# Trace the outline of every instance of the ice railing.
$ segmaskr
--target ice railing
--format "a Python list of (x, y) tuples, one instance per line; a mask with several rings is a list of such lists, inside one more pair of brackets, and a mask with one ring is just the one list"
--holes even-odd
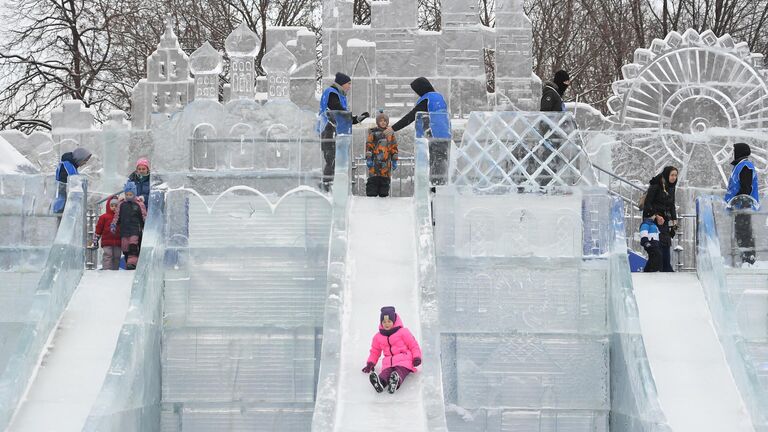
[(83, 430), (85, 432), (110, 431), (156, 431), (160, 429), (160, 371), (162, 319), (162, 289), (164, 282), (164, 271), (163, 266), (165, 251), (164, 229), (165, 225), (164, 195), (163, 191), (151, 191), (149, 213), (143, 236), (141, 254), (133, 282), (129, 310), (119, 336), (110, 366), (99, 394), (91, 409)]
[[(703, 287), (716, 329), (732, 374), (749, 413), (756, 431), (763, 432), (768, 431), (768, 390), (765, 383), (765, 352), (768, 348), (766, 341), (767, 327), (763, 326), (755, 331), (754, 321), (764, 320), (766, 316), (764, 306), (759, 313), (748, 314), (750, 306), (764, 304), (764, 295), (758, 295), (758, 300), (751, 305), (743, 303), (744, 299), (731, 285), (734, 281), (731, 277), (731, 271), (727, 270), (726, 260), (730, 258), (722, 254), (721, 244), (728, 241), (733, 234), (727, 226), (733, 226), (736, 211), (727, 210), (721, 197), (702, 197), (697, 200), (698, 228), (698, 264), (697, 273)], [(749, 215), (765, 223), (766, 212), (755, 212)], [(736, 274), (750, 270), (737, 270)], [(724, 250), (730, 254), (729, 247)], [(765, 290), (765, 284), (760, 289)]]
[(628, 262), (624, 223), (624, 212), (621, 199), (615, 198), (611, 206), (611, 226), (612, 240), (609, 247), (609, 314), (611, 333), (611, 430), (615, 432), (671, 432), (660, 404), (654, 380), (646, 354)]
[(86, 180), (81, 176), (71, 176), (68, 181), (67, 203), (54, 241), (49, 253), (30, 308), (19, 331), (15, 345), (10, 348), (10, 356), (0, 376), (0, 430), (7, 428), (14, 412), (24, 393), (33, 375), (51, 334), (80, 280), (84, 269), (84, 231), (85, 203), (87, 195)]
[(577, 185), (597, 185), (597, 177), (586, 153), (575, 121), (570, 113), (518, 112), (473, 112), (470, 116), (461, 143), (451, 150), (450, 165), (450, 183), (457, 186), (468, 186), (481, 191), (517, 190), (526, 191), (554, 191)]
[(333, 210), (329, 249), (327, 293), (324, 311), (322, 349), (317, 384), (317, 392), (311, 427), (312, 432), (327, 432), (334, 431), (336, 427), (336, 400), (340, 371), (344, 294), (347, 288), (347, 280), (348, 210), (351, 193), (351, 156), (352, 138), (351, 129), (338, 129), (339, 138), (336, 144), (336, 154), (335, 177), (333, 191)]
[(440, 325), (438, 302), (436, 252), (434, 240), (431, 195), (429, 139), (419, 132), (416, 139), (414, 204), (416, 227), (418, 276), (419, 292), (419, 310), (421, 330), (421, 344), (424, 360), (420, 373), (422, 386), (421, 395), (426, 412), (428, 430), (436, 432), (448, 432), (442, 380), (442, 363)]

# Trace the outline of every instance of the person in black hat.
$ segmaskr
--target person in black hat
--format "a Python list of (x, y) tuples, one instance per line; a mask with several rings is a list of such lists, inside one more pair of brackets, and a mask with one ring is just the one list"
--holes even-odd
[(677, 225), (675, 194), (678, 175), (678, 169), (673, 166), (666, 166), (661, 173), (653, 177), (649, 183), (644, 202), (643, 219), (651, 218), (656, 222), (659, 232), (659, 241), (662, 255), (661, 272), (674, 272), (671, 262), (671, 242), (676, 233)]
[(565, 92), (571, 83), (570, 77), (568, 72), (564, 70), (558, 70), (555, 74), (553, 80), (544, 83), (540, 107), (540, 111), (565, 111), (565, 107), (562, 98)]
[[(747, 143), (736, 143), (733, 147), (734, 159), (731, 163), (734, 167), (730, 176), (725, 200), (733, 210), (757, 210), (759, 206), (758, 176), (753, 162), (748, 159), (752, 151)], [(755, 247), (751, 224), (751, 216), (749, 212), (739, 211), (734, 216), (734, 232), (741, 257), (742, 263), (755, 264)]]
[[(325, 162), (323, 170), (323, 181), (322, 186), (326, 191), (330, 190), (334, 175), (336, 144), (335, 140), (336, 134), (336, 122), (330, 112), (337, 111), (349, 111), (347, 95), (351, 88), (351, 78), (344, 73), (338, 72), (332, 85), (325, 89), (320, 100), (319, 119), (317, 127), (317, 132), (321, 137), (321, 147)], [(352, 124), (356, 124), (371, 116), (367, 111), (357, 116), (352, 116)]]

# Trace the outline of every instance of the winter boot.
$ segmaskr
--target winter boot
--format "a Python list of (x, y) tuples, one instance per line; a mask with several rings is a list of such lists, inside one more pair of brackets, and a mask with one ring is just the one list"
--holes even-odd
[(388, 392), (393, 395), (399, 386), (400, 381), (400, 377), (397, 371), (393, 371), (391, 375), (390, 376), (388, 386)]
[(376, 391), (378, 393), (382, 393), (384, 390), (384, 388), (379, 378), (379, 377), (375, 371), (373, 371), (369, 374), (369, 378), (372, 385)]
[(136, 265), (134, 264), (126, 264), (126, 270), (134, 270), (136, 269)]

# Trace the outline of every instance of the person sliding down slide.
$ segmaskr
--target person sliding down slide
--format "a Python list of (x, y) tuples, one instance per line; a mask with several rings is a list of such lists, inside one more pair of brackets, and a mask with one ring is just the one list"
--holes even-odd
[[(384, 383), (386, 383), (388, 392), (392, 395), (398, 389), (409, 373), (417, 371), (417, 367), (421, 364), (421, 350), (416, 340), (409, 330), (404, 327), (393, 306), (381, 307), (379, 331), (373, 338), (369, 357), (366, 366), (361, 370), (369, 375), (370, 381), (376, 391), (380, 393), (384, 391)], [(383, 351), (384, 355), (381, 374), (377, 375), (374, 369)]]

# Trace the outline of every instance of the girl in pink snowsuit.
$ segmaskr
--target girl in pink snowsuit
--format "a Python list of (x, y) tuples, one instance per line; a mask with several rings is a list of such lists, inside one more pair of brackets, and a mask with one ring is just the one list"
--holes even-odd
[[(421, 350), (416, 340), (409, 330), (403, 327), (402, 321), (392, 306), (381, 307), (379, 331), (373, 338), (369, 357), (366, 366), (361, 370), (369, 375), (370, 381), (377, 392), (382, 393), (386, 382), (388, 393), (394, 393), (400, 386), (409, 373), (417, 371), (416, 367), (421, 364)], [(374, 369), (383, 351), (384, 355), (381, 374), (377, 375)]]

